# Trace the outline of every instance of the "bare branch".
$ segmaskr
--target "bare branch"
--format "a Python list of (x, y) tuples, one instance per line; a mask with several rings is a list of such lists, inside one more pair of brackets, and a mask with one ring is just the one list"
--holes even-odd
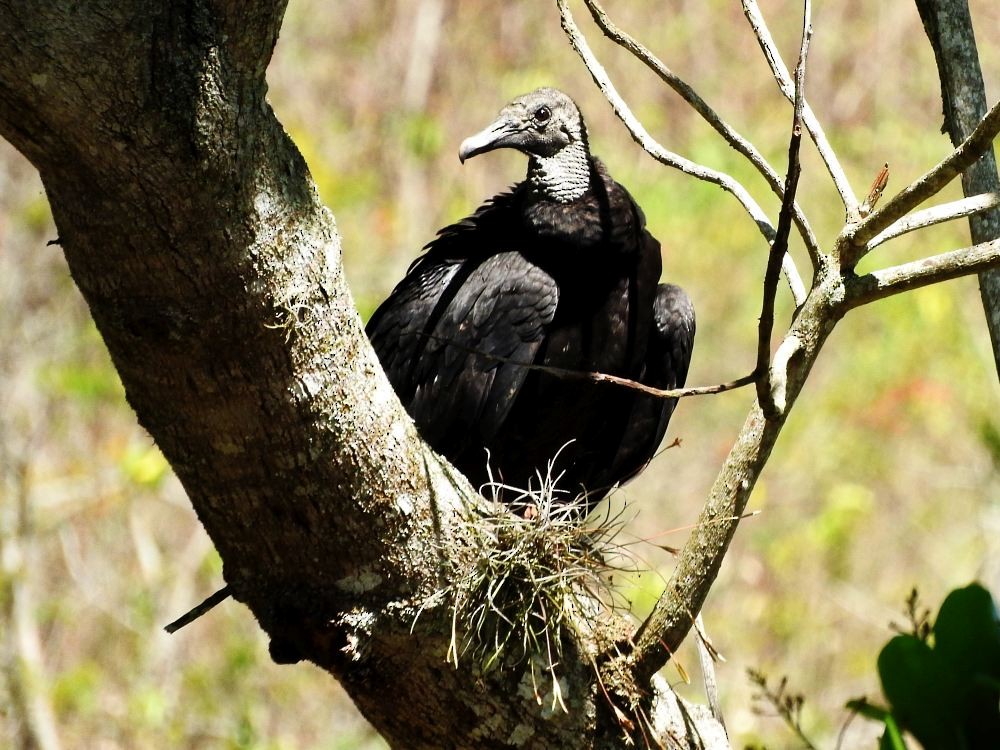
[[(648, 154), (661, 163), (696, 178), (717, 185), (731, 194), (740, 202), (769, 244), (773, 242), (776, 231), (767, 216), (743, 185), (729, 175), (693, 162), (665, 148), (654, 139), (631, 111), (614, 86), (607, 73), (590, 48), (574, 20), (565, 0), (557, 0), (562, 26), (572, 46), (583, 61), (595, 82), (611, 105), (616, 115), (625, 125), (632, 137)], [(783, 268), (797, 308), (805, 298), (805, 288), (792, 258), (786, 254), (783, 259)]]
[(223, 601), (231, 596), (231, 592), (228, 586), (224, 586), (212, 594), (203, 601), (181, 616), (164, 627), (165, 632), (172, 634), (199, 618), (206, 614)]
[(678, 398), (703, 395), (712, 395), (740, 388), (754, 383), (757, 377), (755, 372), (742, 376), (731, 381), (709, 386), (697, 386), (673, 389), (660, 389), (632, 380), (604, 373), (582, 372), (544, 366), (531, 365), (527, 367), (560, 377), (571, 379), (582, 379), (619, 385), (660, 398)]
[[(614, 24), (596, 0), (584, 0), (598, 26), (608, 38), (631, 53), (642, 62), (679, 95), (728, 143), (754, 166), (779, 198), (784, 198), (784, 181), (753, 144), (740, 135), (709, 106), (694, 89), (671, 70), (646, 47)], [(795, 203), (793, 207), (793, 218), (815, 268), (820, 252), (818, 242), (801, 208)]]
[(909, 232), (937, 224), (978, 214), (1000, 205), (1000, 196), (996, 193), (985, 193), (939, 205), (916, 212), (899, 220), (877, 235), (867, 244), (866, 253), (879, 245)]
[[(987, 98), (968, 0), (914, 0), (934, 53), (940, 79), (944, 114), (943, 130), (947, 132), (953, 146), (961, 143), (987, 111)], [(997, 370), (1000, 374), (1000, 269), (980, 274), (979, 287)], [(1000, 181), (995, 154), (989, 148), (981, 158), (962, 174), (963, 194), (969, 196), (991, 192), (1000, 194)], [(982, 243), (1000, 237), (1000, 209), (970, 217), (969, 224), (972, 244)]]
[(547, 374), (564, 379), (606, 383), (620, 386), (659, 398), (679, 398), (693, 396), (717, 394), (749, 385), (755, 382), (757, 375), (757, 370), (728, 382), (713, 385), (671, 389), (662, 389), (623, 377), (605, 373), (584, 371), (525, 362), (459, 343), (450, 339), (427, 333), (420, 335), (493, 362), (497, 362)]
[[(803, 109), (803, 121), (843, 201), (848, 217), (856, 216), (858, 211), (858, 202), (848, 179), (818, 119), (807, 102)], [(743, 11), (751, 26), (781, 91), (789, 101), (794, 102), (795, 92), (794, 83), (783, 61), (755, 0), (742, 0)]]
[(699, 612), (695, 619), (696, 641), (706, 694), (712, 714), (719, 724), (725, 727), (725, 723), (718, 691), (715, 667), (715, 661), (723, 659), (710, 640), (705, 630), (702, 616)]
[(871, 239), (919, 205), (937, 193), (978, 159), (989, 149), (1000, 130), (1000, 102), (998, 102), (979, 123), (970, 135), (947, 157), (896, 195), (881, 208), (859, 223), (847, 227), (838, 238), (834, 253), (839, 256), (842, 267), (851, 269), (864, 255)]
[(1000, 238), (961, 249), (944, 253), (908, 263), (876, 271), (853, 279), (847, 285), (848, 296), (847, 301), (850, 307), (855, 307), (899, 293), (989, 269), (1000, 267)]
[(774, 305), (778, 280), (780, 258), (786, 256), (794, 202), (800, 171), (799, 157), (801, 141), (805, 67), (812, 30), (810, 0), (804, 0), (804, 22), (799, 57), (795, 73), (795, 90), (792, 131), (788, 151), (788, 165), (782, 205), (779, 216), (777, 235), (771, 248), (764, 280), (764, 290), (762, 308), (758, 330), (757, 361), (755, 371), (758, 375), (756, 383), (757, 396), (763, 413), (769, 420), (775, 418), (780, 412), (773, 396), (770, 372), (770, 343), (774, 320)]
[[(775, 418), (766, 418), (758, 403), (752, 407), (736, 441), (714, 483), (697, 525), (685, 544), (669, 582), (652, 612), (635, 634), (633, 651), (625, 658), (628, 669), (640, 685), (665, 664), (691, 628), (713, 583), (738, 526), (738, 520), (744, 512), (755, 482), (767, 460), (792, 406), (820, 349), (841, 314), (831, 306), (823, 290), (814, 286), (779, 349), (782, 365), (780, 382), (782, 407)], [(804, 3), (803, 38), (810, 32), (809, 4), (808, 0)], [(785, 193), (793, 198), (791, 189)]]

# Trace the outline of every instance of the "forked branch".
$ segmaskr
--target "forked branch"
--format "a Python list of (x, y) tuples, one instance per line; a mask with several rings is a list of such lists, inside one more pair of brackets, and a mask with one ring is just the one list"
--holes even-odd
[[(664, 164), (723, 187), (737, 197), (771, 243), (758, 336), (756, 376), (757, 399), (713, 485), (707, 501), (659, 602), (635, 635), (632, 652), (612, 659), (613, 668), (625, 670), (642, 686), (668, 660), (689, 631), (715, 579), (757, 481), (789, 413), (827, 337), (847, 310), (900, 292), (1000, 265), (1000, 241), (987, 242), (857, 277), (852, 267), (866, 251), (901, 234), (948, 220), (982, 212), (998, 205), (993, 192), (904, 216), (974, 162), (990, 145), (1000, 127), (1000, 117), (995, 106), (970, 136), (947, 159), (876, 211), (862, 217), (856, 198), (834, 152), (805, 98), (803, 80), (811, 29), (809, 0), (804, 0), (802, 42), (794, 77), (786, 70), (754, 0), (743, 0), (743, 7), (781, 89), (794, 103), (787, 178), (780, 192), (783, 202), (776, 229), (760, 214), (760, 208), (739, 183), (728, 176), (682, 159), (653, 140), (622, 100), (576, 26), (564, 0), (557, 0), (565, 32), (602, 92), (635, 139), (649, 154)], [(779, 260), (787, 266), (787, 245), (792, 223), (799, 220), (794, 206), (803, 127), (811, 134), (847, 209), (847, 222), (831, 254), (810, 250), (817, 274), (803, 302), (796, 296), (797, 311), (772, 360), (771, 349)], [(609, 20), (597, 0), (583, 0), (604, 34), (639, 58), (698, 111), (730, 143), (760, 169), (753, 146), (740, 147), (739, 138), (685, 83), (675, 76), (663, 63)]]
[(1000, 102), (997, 102), (979, 123), (970, 135), (942, 161), (897, 194), (879, 209), (857, 224), (849, 224), (838, 239), (835, 253), (843, 268), (853, 268), (866, 253), (870, 242), (881, 232), (938, 192), (981, 157), (1000, 133)]
[[(843, 201), (848, 217), (856, 217), (858, 210), (858, 202), (849, 181), (812, 108), (806, 103), (803, 108), (803, 121)], [(770, 66), (773, 75), (781, 91), (789, 101), (794, 101), (795, 93), (795, 84), (785, 65), (755, 0), (742, 0), (744, 13)]]
[[(739, 153), (744, 156), (763, 177), (774, 193), (780, 198), (784, 197), (785, 183), (777, 172), (752, 143), (737, 132), (715, 112), (693, 88), (677, 75), (646, 47), (614, 24), (596, 0), (584, 0), (596, 23), (606, 36), (641, 61), (690, 105), (719, 135)], [(819, 245), (806, 217), (796, 202), (792, 204), (792, 216), (814, 265), (818, 263)]]
[[(794, 382), (782, 373), (782, 386), (788, 389), (780, 410), (771, 402), (772, 416), (764, 414), (763, 407), (753, 407), (734, 446), (721, 470), (697, 525), (686, 543), (666, 589), (652, 612), (636, 634), (634, 651), (626, 658), (627, 667), (640, 685), (665, 664), (689, 631), (717, 574), (738, 525), (738, 520), (717, 521), (742, 517), (751, 490), (771, 451), (792, 403), (835, 319), (828, 306), (821, 300), (822, 292), (814, 285), (782, 346), (782, 368), (790, 368), (797, 363)], [(795, 78), (801, 89), (811, 26), (810, 1), (805, 0), (801, 49)], [(800, 120), (796, 116), (789, 148), (790, 161), (789, 180), (785, 195), (789, 202), (794, 199), (795, 179), (793, 175), (798, 151), (796, 125)], [(790, 211), (783, 212), (786, 240), (790, 221)], [(765, 310), (769, 295), (765, 292)], [(799, 105), (805, 100), (799, 95)]]
[[(617, 91), (605, 70), (592, 51), (579, 29), (567, 5), (567, 0), (557, 0), (562, 26), (572, 46), (583, 61), (595, 82), (610, 103), (615, 113), (624, 124), (633, 138), (648, 154), (661, 163), (689, 175), (716, 185), (733, 195), (748, 213), (770, 245), (776, 236), (776, 230), (767, 216), (743, 185), (729, 175), (691, 161), (665, 148), (652, 137), (631, 110)], [(805, 287), (792, 258), (786, 253), (782, 261), (782, 266), (796, 305), (800, 306), (805, 297)]]

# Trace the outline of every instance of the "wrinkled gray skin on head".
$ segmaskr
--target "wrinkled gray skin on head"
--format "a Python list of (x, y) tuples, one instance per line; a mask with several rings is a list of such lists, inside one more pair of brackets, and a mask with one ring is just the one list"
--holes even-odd
[(570, 97), (554, 88), (542, 88), (518, 97), (503, 108), (494, 122), (478, 133), (464, 140), (460, 147), (459, 156), (462, 162), (471, 157), (500, 148), (512, 148), (529, 155), (528, 180), (541, 197), (562, 203), (574, 200), (586, 192), (590, 179), (589, 152), (583, 120), (578, 108)]

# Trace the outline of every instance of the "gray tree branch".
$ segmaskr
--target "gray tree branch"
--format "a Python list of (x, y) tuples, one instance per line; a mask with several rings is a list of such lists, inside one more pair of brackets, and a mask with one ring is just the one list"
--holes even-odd
[[(840, 319), (852, 308), (905, 290), (975, 272), (996, 263), (996, 246), (979, 246), (937, 256), (857, 278), (848, 259), (858, 257), (876, 235), (891, 225), (896, 234), (950, 219), (961, 213), (983, 211), (992, 197), (944, 207), (900, 221), (906, 213), (937, 192), (989, 148), (1000, 124), (996, 107), (944, 161), (876, 212), (861, 220), (856, 200), (822, 129), (803, 98), (801, 86), (803, 55), (793, 80), (776, 51), (756, 4), (748, 0), (743, 5), (782, 90), (795, 102), (796, 122), (801, 118), (820, 151), (848, 209), (845, 226), (831, 253), (819, 252), (815, 280), (769, 364), (765, 389), (758, 379), (758, 397), (714, 483), (708, 499), (661, 598), (636, 635), (634, 651), (622, 657), (619, 669), (630, 671), (640, 682), (660, 668), (671, 656), (690, 629), (717, 574), (756, 481), (764, 467), (786, 419), (824, 343)], [(558, 0), (565, 29), (593, 77), (636, 139), (656, 159), (658, 145), (636, 130), (620, 98), (574, 24), (563, 0)], [(757, 358), (766, 361), (769, 347), (763, 342), (770, 293), (766, 291)], [(803, 48), (808, 40), (809, 2), (804, 3)], [(797, 152), (793, 139), (789, 161), (791, 178)]]
[(915, 212), (895, 222), (867, 243), (866, 253), (881, 244), (904, 234), (936, 224), (970, 216), (993, 209), (1000, 205), (1000, 196), (996, 193), (984, 193)]
[[(856, 216), (858, 209), (858, 202), (845, 173), (817, 117), (807, 102), (803, 109), (803, 121), (843, 201), (848, 217)], [(780, 55), (764, 19), (755, 0), (743, 0), (742, 4), (744, 12), (779, 87), (783, 94), (790, 102), (794, 101), (795, 93), (794, 81)]]
[(852, 279), (848, 285), (848, 298), (851, 306), (857, 306), (903, 292), (966, 275), (983, 272), (1000, 267), (1000, 238), (970, 247), (943, 253), (916, 261), (880, 270)]
[[(774, 321), (774, 307), (781, 258), (787, 254), (789, 233), (794, 212), (795, 198), (801, 170), (799, 156), (800, 152), (804, 102), (805, 74), (809, 45), (812, 33), (810, 1), (804, 0), (804, 20), (799, 57), (795, 72), (795, 85), (792, 126), (788, 154), (788, 165), (776, 237), (772, 245), (763, 281), (763, 304), (758, 329), (757, 362), (755, 370), (758, 402), (765, 416), (770, 419), (778, 417), (781, 409), (775, 399), (770, 364), (770, 350)], [(821, 259), (818, 251), (813, 259), (817, 269)]]
[[(565, 0), (557, 0), (562, 26), (572, 46), (583, 61), (592, 77), (611, 105), (615, 113), (625, 125), (633, 139), (649, 154), (660, 163), (694, 177), (717, 185), (734, 196), (747, 212), (769, 244), (773, 242), (776, 231), (769, 219), (744, 186), (729, 175), (693, 162), (666, 149), (653, 138), (631, 111), (612, 83), (606, 71), (590, 48), (574, 19)], [(782, 260), (782, 267), (797, 307), (805, 297), (805, 289), (800, 275), (791, 256), (786, 253)]]
[[(606, 36), (641, 61), (680, 96), (728, 143), (739, 153), (745, 157), (764, 178), (774, 193), (781, 199), (784, 194), (784, 181), (753, 144), (743, 137), (718, 115), (691, 86), (678, 76), (647, 48), (614, 24), (596, 0), (584, 0), (598, 26)], [(815, 264), (819, 253), (818, 242), (802, 210), (797, 203), (792, 206), (792, 216), (810, 256)], [(797, 298), (796, 303), (801, 302), (801, 298)]]
[(988, 151), (1000, 131), (1000, 102), (998, 102), (978, 123), (968, 136), (944, 159), (893, 197), (879, 208), (858, 223), (849, 223), (838, 238), (835, 252), (843, 267), (852, 269), (864, 255), (872, 239), (922, 203), (935, 195), (956, 177), (968, 169)]
[[(819, 279), (815, 282), (781, 346), (781, 372), (772, 367), (765, 373), (758, 372), (758, 397), (736, 442), (713, 485), (710, 496), (683, 550), (665, 591), (635, 636), (635, 649), (628, 657), (629, 668), (641, 679), (645, 675), (655, 673), (670, 658), (694, 623), (734, 535), (753, 486), (767, 459), (808, 371), (836, 320), (822, 282), (825, 276), (832, 284), (839, 280), (823, 273), (827, 264), (818, 269)], [(792, 132), (789, 147), (789, 163), (779, 228), (779, 239), (786, 243), (790, 228), (791, 208), (798, 179), (798, 159), (804, 103), (804, 78), (811, 28), (810, 0), (804, 0), (800, 54), (796, 69)], [(765, 357), (771, 331), (764, 319), (773, 296), (773, 264), (769, 263), (769, 279), (765, 280), (765, 296), (758, 356)], [(791, 354), (785, 354), (791, 342), (797, 359), (793, 370)], [(780, 396), (775, 399), (774, 388), (780, 383)], [(772, 255), (784, 251), (780, 246), (772, 249)], [(762, 393), (762, 382), (769, 387)]]
[[(987, 111), (987, 101), (971, 17), (966, 0), (916, 0), (916, 4), (935, 55), (939, 73), (944, 107), (944, 127), (953, 144), (957, 145), (971, 133)], [(1000, 269), (988, 269), (979, 274), (981, 296), (992, 342), (995, 363), (1000, 376)], [(1000, 183), (995, 153), (990, 149), (962, 175), (963, 191), (967, 197), (988, 192), (1000, 193)], [(994, 208), (969, 218), (972, 243), (983, 243), (1000, 237), (1000, 208)]]

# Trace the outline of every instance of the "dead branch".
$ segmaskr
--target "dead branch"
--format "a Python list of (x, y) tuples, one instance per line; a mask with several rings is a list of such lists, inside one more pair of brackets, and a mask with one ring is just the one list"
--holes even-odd
[(847, 286), (849, 306), (855, 307), (903, 292), (940, 282), (1000, 267), (1000, 238), (969, 247), (944, 253), (908, 263), (887, 268), (852, 279)]
[(982, 156), (1000, 132), (1000, 102), (998, 102), (979, 123), (969, 136), (944, 159), (897, 194), (887, 203), (857, 224), (848, 224), (836, 241), (835, 254), (844, 268), (853, 268), (866, 253), (869, 243), (874, 237), (922, 203), (933, 196)]
[(788, 150), (788, 165), (782, 205), (779, 215), (777, 235), (771, 248), (764, 280), (764, 288), (762, 308), (758, 330), (757, 364), (755, 370), (758, 374), (756, 385), (758, 401), (766, 418), (773, 419), (781, 413), (775, 402), (770, 372), (770, 344), (774, 320), (774, 307), (781, 258), (786, 256), (792, 218), (794, 201), (801, 170), (799, 160), (804, 100), (804, 79), (809, 43), (811, 37), (810, 8), (806, 0), (804, 25), (798, 62), (796, 66), (792, 132)]
[[(693, 88), (678, 76), (647, 48), (614, 24), (596, 0), (584, 0), (598, 26), (607, 37), (632, 54), (643, 63), (679, 95), (728, 143), (754, 166), (777, 196), (783, 198), (785, 185), (780, 176), (754, 145), (737, 132), (715, 112)], [(792, 216), (815, 267), (819, 252), (819, 245), (806, 217), (797, 203), (793, 203)]]
[[(743, 185), (729, 175), (696, 163), (666, 149), (653, 138), (631, 111), (612, 83), (609, 76), (588, 45), (567, 6), (567, 0), (557, 0), (562, 26), (573, 48), (582, 59), (593, 79), (633, 138), (648, 154), (664, 165), (720, 187), (734, 196), (748, 213), (770, 245), (777, 232), (767, 216)], [(805, 288), (792, 258), (786, 254), (783, 259), (782, 266), (796, 305), (800, 306), (805, 297)]]
[(613, 384), (660, 398), (681, 398), (685, 397), (716, 394), (740, 388), (754, 383), (758, 375), (757, 370), (733, 380), (713, 385), (668, 389), (661, 389), (627, 378), (606, 373), (585, 371), (521, 361), (473, 347), (433, 334), (428, 333), (420, 335), (485, 359), (492, 362), (496, 362), (547, 374), (557, 378)]
[(976, 215), (1000, 206), (1000, 196), (996, 193), (984, 193), (918, 211), (899, 220), (877, 235), (867, 244), (866, 253), (879, 245), (904, 234), (936, 224)]
[[(699, 518), (699, 522), (686, 543), (666, 589), (650, 615), (635, 634), (635, 650), (627, 657), (628, 667), (640, 685), (667, 661), (689, 631), (717, 574), (739, 521), (716, 522), (721, 518), (738, 518), (742, 516), (752, 488), (767, 460), (791, 406), (815, 358), (839, 316), (829, 305), (824, 277), (811, 290), (789, 333), (779, 348), (782, 353), (782, 371), (780, 375), (781, 409), (774, 405), (775, 416), (769, 418), (758, 404), (753, 407), (712, 488), (709, 499)], [(795, 80), (801, 89), (811, 26), (811, 9), (809, 0), (804, 0), (802, 44)], [(791, 163), (796, 149), (794, 124), (789, 151)], [(794, 181), (790, 181), (785, 193), (789, 200), (794, 199)], [(798, 359), (794, 380), (787, 373)], [(789, 213), (784, 211), (786, 227), (790, 221)], [(804, 104), (804, 98), (799, 95), (799, 103)]]
[[(805, 126), (820, 152), (847, 208), (847, 224), (834, 246), (835, 254), (817, 253), (819, 263), (813, 285), (768, 366), (773, 322), (775, 263), (766, 276), (762, 318), (758, 333), (758, 402), (751, 410), (711, 490), (710, 495), (661, 599), (635, 636), (633, 653), (622, 658), (639, 685), (664, 664), (689, 630), (713, 582), (738, 525), (746, 504), (786, 419), (827, 337), (849, 309), (897, 292), (976, 271), (996, 263), (997, 248), (992, 245), (979, 245), (857, 278), (845, 260), (852, 252), (855, 261), (878, 233), (886, 231), (879, 241), (969, 212), (980, 212), (995, 199), (985, 197), (944, 206), (900, 221), (904, 216), (987, 150), (996, 132), (996, 114), (992, 112), (944, 162), (881, 208), (862, 218), (854, 195), (836, 157), (803, 94), (802, 79), (810, 29), (808, 0), (804, 4), (802, 52), (793, 82), (779, 56), (754, 1), (744, 0), (744, 8), (780, 87), (794, 103), (796, 126), (789, 149), (789, 183), (782, 193), (792, 202), (798, 149), (794, 138)], [(557, 0), (565, 32), (603, 93), (639, 144), (659, 162), (721, 185), (727, 177), (688, 162), (665, 150), (647, 133), (625, 105), (575, 25), (564, 0)], [(758, 218), (756, 204), (741, 196), (739, 183), (726, 185), (772, 241), (773, 259), (785, 256), (778, 234), (787, 242), (793, 215), (789, 205), (784, 205), (776, 230)], [(594, 0), (585, 0), (598, 24), (611, 30), (611, 37), (635, 54), (644, 48), (615, 30)], [(646, 52), (644, 62), (655, 69), (658, 61)], [(665, 67), (657, 73), (671, 84)], [(881, 174), (876, 188), (880, 193), (885, 175)]]
[(228, 586), (224, 586), (212, 594), (200, 603), (181, 616), (165, 626), (164, 627), (165, 633), (172, 634), (206, 614), (223, 601), (231, 596), (231, 592)]
[[(847, 177), (812, 108), (806, 103), (803, 109), (803, 121), (843, 201), (848, 217), (856, 216), (858, 211), (858, 202)], [(794, 102), (795, 92), (794, 82), (783, 61), (755, 0), (742, 0), (744, 13), (770, 66), (773, 75), (781, 91), (790, 102)]]

